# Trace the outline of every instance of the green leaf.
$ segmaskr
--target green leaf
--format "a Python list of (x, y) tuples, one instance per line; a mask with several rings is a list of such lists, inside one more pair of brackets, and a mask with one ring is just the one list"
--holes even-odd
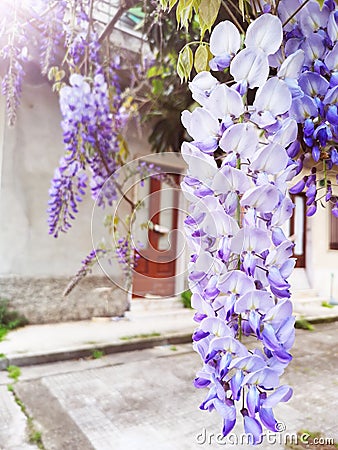
[[(178, 0), (169, 0), (169, 11), (170, 13), (170, 10), (174, 7)], [(166, 2), (167, 3), (168, 5), (168, 2)]]
[(210, 30), (216, 19), (221, 5), (221, 0), (201, 0), (201, 2), (198, 11), (199, 18), (201, 26), (201, 35), (203, 36), (206, 30)]
[(320, 5), (320, 9), (322, 9), (324, 4), (324, 0), (317, 0), (318, 4)]
[(187, 29), (191, 20), (192, 17), (194, 0), (179, 0), (179, 3), (176, 10), (176, 17), (178, 24), (179, 24)]
[(194, 63), (194, 67), (197, 73), (209, 70), (209, 66), (210, 54), (206, 45), (200, 44), (195, 53)]
[(56, 82), (60, 82), (65, 76), (66, 74), (64, 70), (60, 70), (55, 73), (55, 80)]
[(48, 73), (48, 79), (49, 81), (53, 81), (55, 78), (55, 77), (59, 70), (58, 67), (54, 66), (55, 67), (51, 67)]
[(240, 11), (241, 11), (242, 15), (242, 19), (244, 22), (245, 18), (245, 13), (244, 0), (239, 0), (239, 3), (238, 3)]
[(163, 73), (163, 65), (159, 66), (153, 65), (147, 72), (147, 78), (153, 78), (151, 77), (161, 76)]
[(152, 93), (157, 96), (158, 95), (160, 95), (163, 91), (164, 84), (162, 80), (157, 78), (156, 78), (152, 80)]
[(183, 82), (189, 79), (190, 75), (193, 65), (193, 54), (191, 49), (189, 46), (185, 46), (181, 52), (179, 54), (177, 66), (177, 72), (181, 80), (181, 82)]

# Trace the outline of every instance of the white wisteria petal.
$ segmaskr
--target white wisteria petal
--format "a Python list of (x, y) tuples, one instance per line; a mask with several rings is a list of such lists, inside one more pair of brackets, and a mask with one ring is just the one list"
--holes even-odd
[(215, 87), (212, 92), (209, 99), (207, 107), (212, 114), (219, 119), (223, 119), (229, 115), (233, 116), (237, 118), (244, 113), (244, 107), (242, 99), (239, 93), (223, 84)]
[(275, 53), (273, 54), (268, 56), (269, 65), (272, 67), (277, 68), (278, 68), (281, 66), (285, 59), (280, 49)]
[(192, 93), (192, 98), (196, 101), (201, 105), (204, 106), (207, 104), (210, 94), (215, 86), (219, 84), (219, 82), (210, 72), (206, 71), (201, 71), (203, 72), (198, 73), (190, 83), (189, 81), (189, 88)]
[(335, 10), (330, 13), (329, 19), (327, 25), (327, 32), (333, 44), (338, 40), (338, 25), (336, 17), (337, 13), (337, 11)]
[(273, 137), (273, 142), (276, 143), (280, 144), (281, 146), (285, 148), (289, 145), (296, 140), (298, 133), (298, 127), (297, 123), (294, 119), (290, 118), (288, 118), (283, 121), (283, 125), (282, 126)]
[(325, 52), (325, 48), (322, 37), (317, 33), (313, 33), (307, 37), (301, 47), (304, 51), (305, 55), (305, 64), (310, 64), (314, 61), (318, 59), (322, 58)]
[(260, 112), (268, 111), (275, 117), (278, 115), (284, 114), (286, 112), (290, 109), (292, 101), (292, 97), (288, 87), (286, 83), (278, 78), (274, 77), (268, 80), (262, 87), (258, 89), (255, 100), (253, 104), (254, 109), (259, 113)]
[(277, 174), (282, 170), (286, 168), (289, 158), (286, 151), (284, 147), (279, 144), (275, 143), (271, 143), (260, 148), (256, 153), (254, 159), (250, 164), (250, 168), (255, 171), (262, 171), (271, 174)]
[(255, 187), (247, 191), (243, 196), (240, 202), (241, 206), (246, 207), (250, 207), (254, 208), (259, 212), (272, 212), (276, 207), (279, 201), (279, 191), (274, 185), (270, 184), (266, 184), (261, 186)]
[(289, 112), (290, 116), (295, 119), (298, 123), (302, 123), (306, 119), (312, 117), (318, 117), (318, 110), (315, 102), (310, 96), (304, 95), (302, 98), (298, 97), (293, 99), (291, 107)]
[(289, 219), (290, 219), (293, 213), (294, 205), (290, 199), (291, 198), (285, 197), (277, 209), (274, 213), (272, 219), (272, 226), (276, 226), (277, 227), (281, 226)]
[(190, 128), (191, 117), (192, 113), (188, 110), (183, 110), (181, 114), (181, 120), (182, 124), (186, 129), (189, 135), (191, 135)]
[(181, 153), (183, 158), (189, 167), (188, 171), (188, 175), (201, 181), (207, 184), (207, 186), (211, 184), (211, 181), (219, 169), (218, 169), (215, 161), (213, 157), (205, 154), (198, 149), (192, 144), (187, 142), (182, 143)]
[(258, 18), (251, 23), (248, 28), (246, 34), (245, 43), (246, 47), (258, 48), (265, 52), (268, 55), (276, 53), (280, 47), (282, 42), (283, 34), (282, 28), (282, 24), (279, 18), (273, 15), (269, 14), (263, 14)]
[(236, 54), (240, 47), (241, 41), (241, 37), (239, 31), (233, 23), (229, 21), (223, 21), (216, 25), (211, 34), (210, 39), (210, 50), (212, 54), (216, 56), (218, 55), (227, 54), (229, 55)]
[(197, 141), (202, 141), (209, 138), (217, 135), (219, 130), (219, 122), (209, 111), (204, 108), (198, 107), (191, 113), (188, 132), (193, 139)]
[(219, 211), (210, 210), (202, 224), (203, 230), (211, 236), (216, 237), (231, 236), (235, 235), (238, 231), (239, 227), (235, 219), (230, 216), (222, 209), (218, 210)]
[(228, 191), (235, 191), (240, 193), (244, 192), (250, 188), (250, 182), (247, 176), (241, 170), (234, 168), (230, 166), (225, 166), (219, 170), (213, 179), (212, 188), (216, 194), (224, 193)]
[(277, 74), (278, 77), (282, 79), (289, 78), (299, 78), (301, 73), (304, 61), (305, 56), (304, 55), (304, 51), (299, 48), (296, 52), (288, 56), (282, 64)]
[(338, 43), (336, 43), (332, 50), (326, 55), (324, 62), (328, 69), (332, 71), (338, 71)]
[(329, 11), (325, 4), (322, 8), (317, 1), (310, 1), (300, 12), (300, 17), (299, 19), (300, 27), (304, 35), (307, 36), (311, 34), (312, 32), (317, 31), (321, 28), (326, 27), (328, 21), (329, 15)]
[(271, 242), (267, 232), (253, 227), (247, 227), (239, 230), (232, 240), (231, 246), (231, 250), (235, 253), (239, 254), (245, 251), (254, 251), (259, 253), (270, 248)]
[(300, 5), (300, 1), (298, 0), (284, 0), (278, 3), (278, 14), (280, 18), (280, 19), (283, 23), (291, 17), (293, 17), (289, 21), (284, 27), (285, 31), (290, 31), (292, 30), (294, 25), (297, 21), (299, 17), (300, 13), (294, 14)]
[(246, 81), (249, 88), (259, 87), (263, 86), (267, 79), (269, 74), (269, 66), (267, 54), (258, 48), (250, 47), (252, 48), (247, 48), (241, 51), (235, 56), (230, 65), (230, 72), (236, 82), (241, 82)]
[(259, 142), (257, 133), (254, 126), (249, 123), (238, 123), (240, 124), (235, 124), (228, 128), (223, 134), (220, 140), (219, 145), (222, 150), (228, 153), (234, 152), (242, 157), (240, 158), (250, 158), (255, 152)]

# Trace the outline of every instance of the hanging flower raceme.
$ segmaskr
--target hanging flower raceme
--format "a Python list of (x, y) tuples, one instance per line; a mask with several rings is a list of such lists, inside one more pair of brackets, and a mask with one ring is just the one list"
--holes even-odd
[(67, 2), (64, 0), (58, 1), (56, 4), (50, 0), (44, 5), (48, 8), (43, 21), (39, 24), (39, 28), (41, 31), (41, 47), (40, 51), (41, 59), (41, 71), (43, 75), (47, 74), (49, 69), (55, 60), (57, 50), (64, 39), (65, 35), (64, 24), (67, 7)]
[[(236, 82), (232, 87), (221, 84), (209, 73), (201, 73), (189, 84), (194, 97), (201, 104), (192, 113), (185, 111), (182, 116), (183, 122), (193, 140), (182, 145), (182, 155), (188, 165), (187, 174), (182, 184), (183, 191), (190, 203), (190, 213), (185, 222), (186, 231), (192, 252), (189, 280), (195, 316), (198, 327), (193, 336), (194, 348), (201, 356), (203, 367), (197, 374), (194, 386), (210, 390), (200, 409), (211, 411), (215, 409), (223, 418), (223, 434), (227, 435), (235, 426), (238, 410), (243, 418), (244, 427), (254, 445), (261, 441), (263, 426), (277, 432), (273, 409), (278, 403), (287, 401), (293, 395), (290, 386), (280, 385), (280, 377), (292, 358), (290, 352), (295, 337), (288, 279), (295, 264), (292, 254), (293, 245), (284, 234), (281, 227), (292, 215), (293, 205), (287, 194), (287, 183), (297, 172), (297, 164), (290, 158), (288, 148), (297, 139), (297, 122), (288, 114), (292, 101), (291, 91), (286, 81), (277, 76), (269, 79), (268, 57), (279, 49), (282, 41), (282, 26), (280, 20), (270, 14), (264, 14), (249, 26), (245, 42), (246, 48), (238, 52), (240, 46), (229, 41), (231, 35), (222, 36), (229, 26), (228, 22), (218, 25), (211, 36), (215, 57), (213, 64), (220, 68), (228, 67)], [(247, 89), (258, 87), (252, 106), (247, 104), (246, 95)], [(249, 351), (242, 341), (252, 337), (259, 345)], [(217, 163), (213, 154), (217, 150)]]
[[(287, 59), (295, 58), (295, 54), (303, 54), (303, 61), (299, 60), (297, 71), (293, 71), (293, 76), (285, 80), (289, 85), (293, 84), (293, 99), (290, 114), (301, 126), (301, 147), (305, 154), (311, 156), (314, 165), (323, 164), (323, 176), (318, 177), (316, 182), (313, 171), (305, 181), (302, 188), (300, 183), (293, 187), (293, 194), (306, 190), (308, 210), (306, 215), (312, 215), (317, 211), (317, 201), (329, 201), (337, 205), (336, 197), (331, 195), (330, 171), (338, 162), (336, 146), (338, 142), (338, 116), (337, 111), (338, 85), (338, 13), (334, 2), (327, 0), (321, 9), (318, 2), (311, 0), (295, 14), (298, 6), (289, 0), (279, 2), (278, 13), (282, 21), (286, 21), (290, 15), (294, 18), (284, 26), (284, 42)], [(271, 59), (271, 63), (281, 72), (284, 63), (279, 51)], [(293, 145), (293, 150), (300, 150), (300, 146)], [(323, 195), (321, 181), (322, 177), (325, 190)], [(337, 209), (334, 205), (333, 212)]]
[(4, 37), (7, 37), (8, 43), (2, 49), (0, 53), (1, 64), (6, 70), (2, 80), (2, 84), (1, 88), (2, 94), (6, 99), (6, 107), (9, 126), (13, 126), (16, 120), (17, 110), (20, 104), (23, 80), (25, 75), (24, 64), (27, 59), (28, 54), (27, 45), (26, 27), (20, 21), (18, 17), (18, 9), (20, 4), (15, 2), (7, 12), (8, 16), (3, 29), (1, 30)]
[[(117, 135), (119, 130), (115, 130), (112, 114), (110, 110), (110, 103), (108, 87), (103, 74), (97, 74), (92, 81), (81, 75), (74, 74), (70, 76), (70, 85), (62, 88), (60, 92), (60, 107), (63, 118), (62, 125), (66, 154), (61, 160), (60, 168), (52, 181), (51, 193), (52, 197), (49, 213), (50, 234), (57, 236), (59, 230), (64, 231), (70, 227), (70, 219), (74, 219), (74, 215), (77, 211), (78, 203), (85, 193), (85, 187), (83, 181), (86, 177), (86, 168), (90, 169), (92, 175), (90, 181), (92, 196), (97, 202), (99, 206), (111, 205), (117, 195), (115, 182), (112, 176), (117, 169), (117, 160), (116, 156), (119, 150)], [(60, 195), (60, 185), (64, 186), (68, 186), (63, 196)], [(73, 188), (77, 184), (76, 179), (82, 180), (75, 193)], [(71, 201), (70, 206), (65, 207)]]

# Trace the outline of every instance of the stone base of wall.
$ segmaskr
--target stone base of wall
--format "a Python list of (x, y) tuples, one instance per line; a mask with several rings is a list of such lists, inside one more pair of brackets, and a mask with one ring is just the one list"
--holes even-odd
[(69, 282), (69, 278), (44, 278), (0, 277), (0, 299), (8, 299), (10, 308), (18, 311), (28, 319), (30, 324), (38, 324), (89, 319), (93, 317), (108, 317), (121, 316), (129, 307), (128, 294), (112, 283), (106, 277), (94, 276), (88, 276), (83, 279), (71, 292), (66, 298), (62, 295)]

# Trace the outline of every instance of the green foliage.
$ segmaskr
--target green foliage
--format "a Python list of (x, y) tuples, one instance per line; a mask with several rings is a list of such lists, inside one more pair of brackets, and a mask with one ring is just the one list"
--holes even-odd
[(177, 347), (173, 345), (173, 346), (170, 347), (170, 350), (173, 351), (177, 351), (178, 350)]
[(45, 450), (45, 448), (42, 441), (42, 436), (41, 432), (37, 431), (35, 427), (33, 419), (29, 414), (25, 405), (21, 399), (19, 398), (14, 389), (13, 385), (9, 384), (7, 387), (8, 391), (13, 393), (13, 394), (15, 401), (20, 408), (22, 412), (26, 417), (27, 419), (27, 425), (29, 442), (36, 445), (40, 450)]
[(191, 304), (191, 300), (192, 292), (189, 290), (187, 290), (181, 293), (181, 300), (184, 307), (185, 308), (193, 309), (192, 308)]
[(92, 358), (95, 359), (99, 359), (103, 357), (104, 356), (104, 352), (100, 350), (96, 349), (95, 348), (92, 352)]
[(15, 329), (24, 326), (28, 324), (28, 320), (22, 315), (16, 311), (9, 309), (7, 300), (1, 299), (0, 302), (0, 341), (1, 337), (2, 330), (7, 330), (7, 331)]
[(221, 0), (201, 0), (198, 9), (198, 17), (201, 28), (201, 37), (203, 37), (206, 31), (210, 31), (216, 20), (221, 4)]
[(321, 306), (332, 309), (333, 307), (334, 309), (334, 305), (333, 305), (326, 301), (322, 301)]
[(189, 45), (185, 45), (179, 54), (178, 58), (177, 67), (177, 72), (181, 80), (181, 82), (185, 82), (186, 81), (190, 78), (190, 74), (193, 67), (193, 53)]
[(209, 71), (209, 62), (212, 56), (207, 45), (201, 43), (197, 48), (195, 52), (194, 61), (194, 67), (197, 73), (204, 71)]
[(18, 366), (12, 365), (11, 365), (7, 367), (8, 377), (14, 380), (14, 382), (17, 382), (21, 374), (21, 370)]
[(295, 328), (307, 330), (309, 331), (313, 331), (315, 328), (312, 324), (305, 319), (303, 318), (299, 318), (301, 319), (297, 319), (295, 324)]
[(1, 326), (0, 327), (0, 342), (4, 339), (8, 332), (9, 331), (5, 328)]
[(34, 430), (33, 429), (30, 433), (29, 439), (30, 443), (37, 445), (40, 449), (44, 448), (43, 445), (42, 440), (42, 436), (41, 432)]
[(144, 339), (148, 338), (161, 336), (161, 334), (157, 332), (154, 332), (150, 333), (146, 333), (131, 335), (124, 336), (120, 337), (120, 340), (126, 340), (124, 341), (130, 340), (137, 339), (141, 338)]
[(176, 7), (176, 19), (179, 26), (188, 30), (190, 24), (194, 18), (199, 22), (201, 37), (202, 39), (206, 31), (210, 31), (216, 20), (221, 6), (221, 0), (161, 0), (162, 7), (170, 12), (175, 5)]

